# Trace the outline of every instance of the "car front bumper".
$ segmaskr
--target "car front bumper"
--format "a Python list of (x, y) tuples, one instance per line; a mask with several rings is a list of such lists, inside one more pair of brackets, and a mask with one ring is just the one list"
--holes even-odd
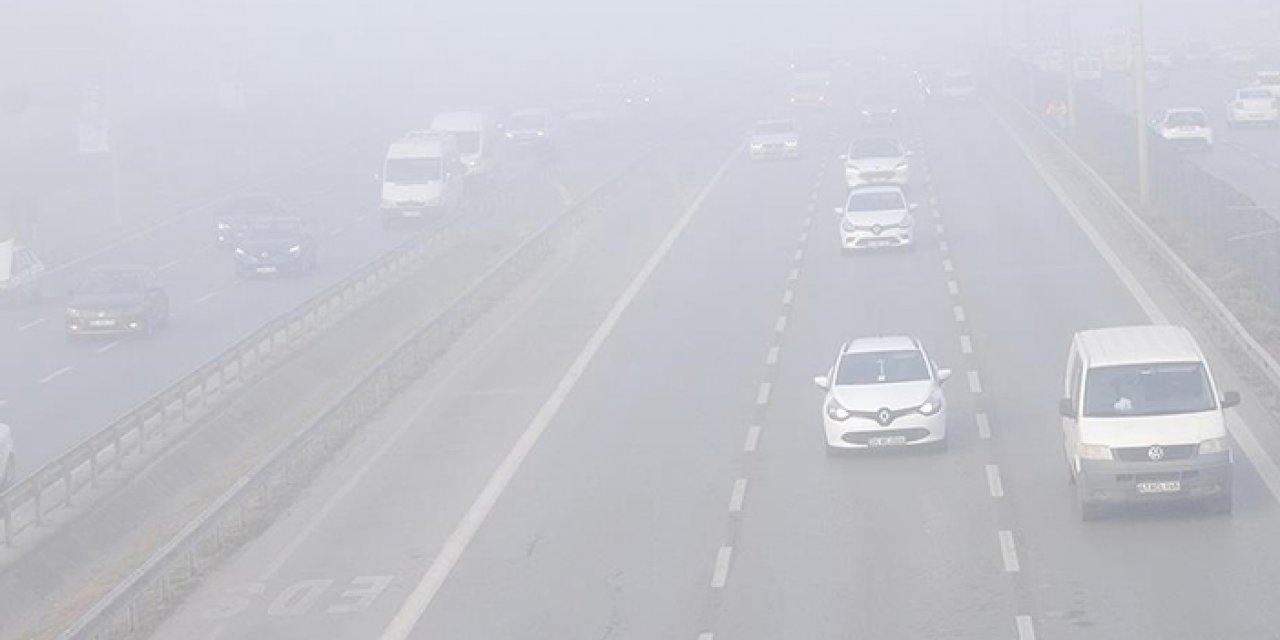
[(878, 234), (873, 231), (860, 229), (852, 231), (848, 231), (842, 228), (840, 232), (841, 246), (843, 250), (854, 250), (884, 248), (903, 247), (911, 245), (914, 241), (912, 228), (893, 227), (893, 228), (882, 229)]
[(823, 419), (826, 442), (829, 448), (855, 450), (918, 446), (941, 442), (946, 439), (946, 409), (932, 416), (916, 414), (899, 417), (886, 427), (869, 418), (853, 417), (843, 421), (835, 420), (823, 414)]
[(1092, 503), (1113, 504), (1127, 504), (1207, 499), (1230, 494), (1232, 483), (1232, 461), (1230, 453), (1197, 455), (1187, 460), (1163, 461), (1158, 463), (1082, 460), (1076, 477), (1081, 499)]
[(93, 317), (89, 316), (79, 317), (67, 317), (65, 322), (66, 332), (70, 335), (111, 335), (139, 333), (147, 329), (147, 319), (145, 314), (133, 314), (110, 317)]

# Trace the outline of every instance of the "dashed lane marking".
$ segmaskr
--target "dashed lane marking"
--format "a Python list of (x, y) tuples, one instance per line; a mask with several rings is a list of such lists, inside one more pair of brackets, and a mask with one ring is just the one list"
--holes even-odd
[(764, 405), (768, 404), (771, 392), (772, 383), (768, 382), (762, 382), (759, 386), (757, 394), (756, 403), (758, 405)]
[(963, 306), (957, 305), (953, 309), (954, 318), (956, 322), (962, 323), (966, 321), (966, 315)]
[(744, 444), (744, 451), (749, 453), (757, 451), (761, 430), (760, 426), (756, 425), (752, 425), (747, 432)]
[(201, 304), (208, 301), (212, 299), (218, 295), (216, 291), (214, 291), (205, 294), (193, 300), (193, 303), (197, 304)]
[(991, 438), (991, 432), (989, 419), (986, 413), (982, 412), (975, 413), (975, 420), (980, 439), (987, 440)]
[(998, 466), (993, 464), (987, 464), (986, 469), (987, 481), (990, 494), (993, 498), (1000, 498), (1004, 496), (1004, 492), (1001, 475)]
[(938, 244), (939, 244), (939, 250), (942, 252), (949, 252), (949, 246), (947, 242), (941, 239)]
[(74, 368), (70, 366), (65, 366), (46, 375), (38, 380), (39, 384), (45, 384), (54, 380), (71, 371)]
[(971, 393), (977, 394), (982, 393), (982, 387), (978, 371), (974, 370), (967, 371), (968, 382)]
[(973, 351), (972, 341), (970, 335), (961, 335), (960, 338), (961, 352), (966, 355), (971, 355)]
[(799, 238), (799, 243), (803, 244), (807, 242), (809, 236), (808, 231), (803, 231), (805, 232), (802, 232)]
[(730, 499), (729, 510), (732, 513), (736, 513), (741, 512), (745, 498), (748, 480), (745, 478), (738, 478), (734, 484)]
[(1000, 530), (998, 535), (1001, 553), (1006, 572), (1014, 573), (1020, 571), (1020, 566), (1017, 554), (1016, 545), (1012, 531), (1006, 530)]
[(788, 320), (787, 316), (783, 315), (777, 318), (775, 325), (775, 331), (780, 333), (785, 331), (787, 324)]
[(782, 305), (789, 305), (793, 302), (794, 295), (793, 290), (789, 289), (784, 292), (782, 300)]
[(97, 348), (96, 351), (99, 353), (105, 353), (119, 346), (120, 342), (118, 341), (112, 341)]
[(722, 546), (719, 551), (716, 558), (715, 567), (710, 586), (714, 589), (723, 589), (727, 583), (728, 575), (732, 559), (732, 547), (728, 546)]
[(770, 348), (766, 356), (766, 364), (770, 366), (776, 365), (779, 359), (780, 347), (775, 345)]
[(935, 225), (935, 232), (939, 235), (945, 235), (945, 229), (943, 224), (939, 223)]
[(799, 270), (794, 268), (789, 272), (788, 279), (790, 281), (794, 281), (798, 278), (799, 274)]
[(947, 284), (948, 288), (949, 294), (954, 296), (959, 295), (959, 286), (957, 281), (953, 280), (949, 280)]
[(1018, 615), (1015, 619), (1019, 640), (1036, 640), (1033, 621), (1029, 615)]
[(799, 262), (803, 260), (804, 250), (798, 248), (794, 255), (794, 261)]
[(950, 273), (954, 271), (954, 265), (950, 259), (943, 259), (943, 268), (945, 272)]
[(19, 331), (26, 331), (34, 328), (44, 324), (48, 322), (48, 318), (39, 318), (23, 325), (18, 328)]

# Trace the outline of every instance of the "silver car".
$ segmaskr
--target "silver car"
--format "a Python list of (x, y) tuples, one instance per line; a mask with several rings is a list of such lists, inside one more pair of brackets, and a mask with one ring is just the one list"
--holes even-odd
[(872, 185), (893, 185), (904, 187), (908, 184), (909, 174), (909, 153), (896, 138), (864, 138), (855, 140), (851, 143), (846, 154), (840, 156), (845, 164), (845, 174), (847, 186), (852, 189)]
[(752, 160), (758, 160), (774, 158), (795, 158), (800, 156), (800, 144), (799, 129), (794, 120), (779, 119), (758, 121), (750, 137), (748, 154)]

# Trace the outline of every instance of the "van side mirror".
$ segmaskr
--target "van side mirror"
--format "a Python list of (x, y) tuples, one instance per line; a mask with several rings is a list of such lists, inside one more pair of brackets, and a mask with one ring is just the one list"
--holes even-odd
[(1063, 418), (1076, 419), (1077, 417), (1075, 406), (1070, 398), (1064, 398), (1059, 401), (1058, 411)]
[(830, 377), (826, 375), (814, 376), (814, 381), (815, 385), (824, 390), (829, 390), (830, 386)]
[(1237, 391), (1225, 391), (1222, 396), (1220, 404), (1223, 409), (1225, 409), (1237, 406), (1241, 403), (1241, 394)]

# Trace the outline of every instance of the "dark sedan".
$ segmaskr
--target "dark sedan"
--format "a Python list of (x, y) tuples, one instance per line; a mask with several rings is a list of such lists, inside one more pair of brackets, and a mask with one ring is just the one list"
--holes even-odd
[(113, 266), (95, 268), (72, 290), (66, 305), (66, 330), (69, 337), (97, 334), (137, 333), (150, 335), (167, 321), (169, 316), (169, 300), (154, 271), (146, 266)]
[(281, 275), (302, 275), (315, 269), (318, 247), (300, 219), (285, 217), (260, 219), (245, 227), (243, 236), (238, 240), (234, 251), (237, 275), (241, 277), (259, 277)]

